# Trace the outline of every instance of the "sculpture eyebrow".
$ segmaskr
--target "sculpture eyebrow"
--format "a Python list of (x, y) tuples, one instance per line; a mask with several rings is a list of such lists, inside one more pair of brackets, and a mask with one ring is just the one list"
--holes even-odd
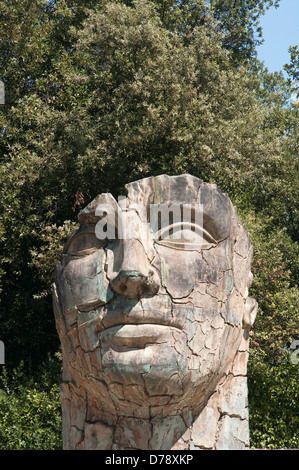
[[(96, 215), (96, 211), (94, 210), (84, 214), (82, 213), (80, 216), (80, 226), (85, 227), (92, 227), (96, 225), (98, 221), (104, 218), (107, 214), (104, 209), (102, 215)], [(115, 220), (117, 220), (117, 211), (113, 208), (112, 207), (113, 213), (116, 217), (115, 216)]]
[(95, 225), (102, 217), (96, 214), (97, 209), (99, 206), (103, 206), (107, 205), (112, 208), (116, 213), (118, 209), (118, 205), (116, 201), (113, 196), (109, 193), (102, 193), (97, 196), (93, 201), (78, 214), (78, 220), (81, 225)]

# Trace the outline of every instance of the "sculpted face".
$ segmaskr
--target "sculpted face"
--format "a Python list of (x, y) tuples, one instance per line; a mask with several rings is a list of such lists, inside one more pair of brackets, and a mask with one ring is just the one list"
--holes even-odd
[[(74, 382), (81, 390), (85, 390), (105, 413), (132, 416), (146, 417), (156, 412), (157, 416), (166, 413), (174, 414), (183, 409), (200, 410), (231, 365), (240, 345), (243, 336), (249, 329), (255, 313), (255, 303), (247, 297), (251, 279), (250, 269), (252, 250), (247, 233), (239, 221), (230, 200), (213, 185), (206, 184), (189, 174), (175, 177), (163, 176), (148, 178), (127, 185), (128, 195), (117, 202), (110, 194), (101, 194), (79, 214), (80, 227), (70, 237), (65, 246), (61, 260), (57, 265), (56, 280), (54, 287), (54, 303), (57, 326), (61, 341), (64, 361), (64, 381)], [(183, 207), (187, 208), (183, 218)]]

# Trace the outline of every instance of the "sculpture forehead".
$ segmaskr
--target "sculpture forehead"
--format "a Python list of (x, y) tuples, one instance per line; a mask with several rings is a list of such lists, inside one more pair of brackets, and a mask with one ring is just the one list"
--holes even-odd
[(161, 175), (159, 176), (146, 178), (127, 184), (126, 188), (128, 192), (129, 205), (136, 203), (144, 205), (147, 207), (151, 204), (160, 204), (164, 203), (181, 204), (190, 204), (195, 207), (201, 205), (200, 209), (203, 213), (203, 224), (206, 230), (213, 235), (216, 240), (221, 240), (229, 236), (231, 229), (232, 207), (231, 201), (226, 194), (222, 193), (216, 185), (205, 183), (198, 178), (188, 174), (176, 176)]
[(186, 175), (174, 176), (163, 175), (141, 179), (126, 185), (129, 200), (145, 205), (167, 203), (185, 203), (194, 204), (198, 203), (199, 193), (200, 188), (203, 183), (200, 179), (187, 174)]

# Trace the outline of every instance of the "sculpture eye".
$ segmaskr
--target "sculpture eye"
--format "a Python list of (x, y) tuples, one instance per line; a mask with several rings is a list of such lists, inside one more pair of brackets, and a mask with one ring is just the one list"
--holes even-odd
[(211, 247), (216, 245), (217, 242), (214, 239), (207, 231), (198, 225), (191, 223), (179, 222), (160, 229), (155, 238), (157, 243), (161, 245), (176, 249), (183, 250), (194, 250), (207, 249)]
[(109, 241), (107, 239), (101, 240), (96, 237), (95, 232), (78, 232), (73, 234), (68, 241), (65, 247), (64, 252), (65, 254), (69, 254), (75, 256), (85, 256), (95, 252), (99, 249), (105, 247)]

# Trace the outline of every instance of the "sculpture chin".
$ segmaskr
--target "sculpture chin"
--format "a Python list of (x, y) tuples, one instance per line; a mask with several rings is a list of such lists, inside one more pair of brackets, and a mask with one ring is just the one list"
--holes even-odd
[[(168, 412), (174, 413), (183, 407), (192, 410), (200, 408), (214, 391), (217, 385), (226, 372), (240, 344), (242, 333), (241, 328), (226, 325), (222, 331), (222, 335), (218, 336), (213, 328), (206, 332), (205, 338), (206, 342), (202, 347), (201, 351), (193, 351), (194, 343), (194, 337), (197, 345), (196, 328), (189, 330), (190, 339), (186, 340), (186, 332), (173, 327), (158, 325), (120, 325), (101, 332), (102, 368), (101, 376), (110, 389), (116, 384), (120, 384), (127, 398), (130, 388), (135, 385), (140, 391), (144, 399), (139, 402), (139, 406), (157, 406), (162, 402), (169, 407)], [(216, 337), (218, 341), (214, 344)], [(120, 409), (122, 404), (119, 402)]]
[(131, 325), (122, 325), (110, 328), (101, 333), (102, 366), (105, 379), (108, 383), (118, 382), (124, 385), (137, 384), (144, 387), (145, 393), (149, 396), (163, 395), (170, 396), (182, 396), (187, 375), (187, 362), (188, 352), (186, 347), (182, 348), (182, 344), (186, 344), (185, 333), (177, 328), (164, 325), (148, 324)]

